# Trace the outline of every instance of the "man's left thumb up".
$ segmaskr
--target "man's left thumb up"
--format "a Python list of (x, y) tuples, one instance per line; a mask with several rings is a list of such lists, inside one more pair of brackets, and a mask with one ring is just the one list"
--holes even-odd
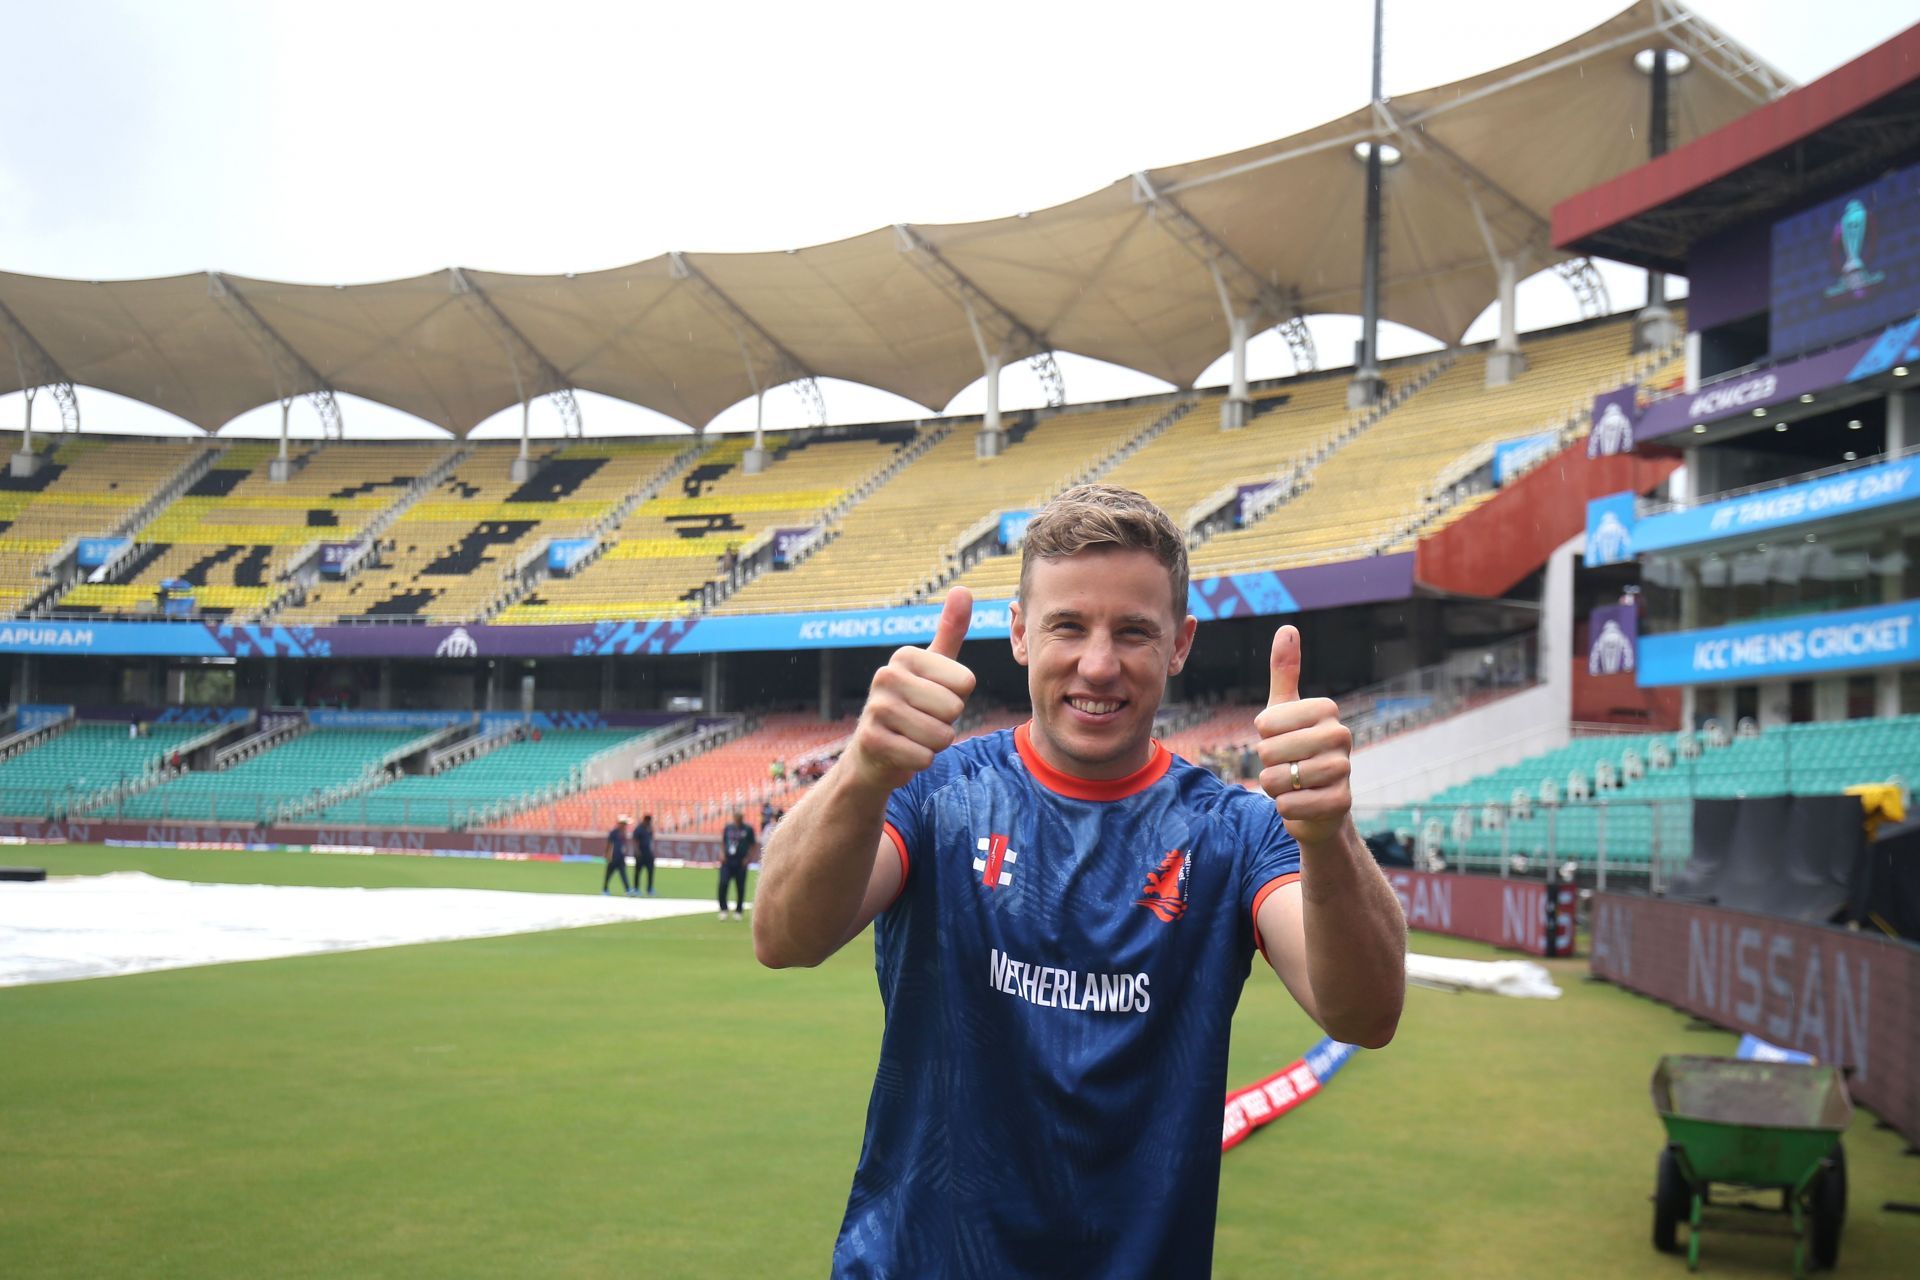
[(1285, 625), (1276, 630), (1271, 651), (1269, 705), (1298, 701), (1301, 667), (1301, 640), (1297, 627)]

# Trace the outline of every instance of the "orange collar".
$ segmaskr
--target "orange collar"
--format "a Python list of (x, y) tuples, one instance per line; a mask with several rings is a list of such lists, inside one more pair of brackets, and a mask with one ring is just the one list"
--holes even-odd
[(1156, 740), (1152, 742), (1153, 754), (1146, 765), (1125, 777), (1108, 780), (1083, 779), (1060, 771), (1043, 760), (1032, 741), (1032, 720), (1016, 728), (1015, 741), (1018, 752), (1029, 773), (1045, 788), (1067, 798), (1091, 801), (1112, 801), (1122, 799), (1148, 789), (1166, 773), (1172, 761), (1171, 752)]

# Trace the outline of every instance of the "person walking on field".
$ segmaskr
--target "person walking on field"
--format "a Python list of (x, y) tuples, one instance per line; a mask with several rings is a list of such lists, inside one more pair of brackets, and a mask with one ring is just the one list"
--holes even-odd
[(624, 892), (631, 897), (631, 887), (628, 880), (626, 866), (630, 845), (629, 835), (630, 817), (626, 815), (619, 815), (615, 827), (608, 833), (602, 889), (603, 897), (608, 895), (611, 878), (618, 873)]
[(633, 896), (641, 896), (641, 874), (644, 869), (646, 881), (645, 896), (655, 896), (654, 880), (655, 875), (654, 828), (653, 814), (642, 815), (640, 824), (634, 833), (635, 864), (631, 892)]
[(746, 823), (744, 811), (736, 811), (732, 822), (724, 828), (721, 836), (722, 856), (719, 884), (719, 919), (727, 919), (727, 893), (730, 882), (734, 887), (735, 897), (732, 915), (736, 919), (742, 918), (748, 865), (757, 842), (753, 828)]
[[(1103, 484), (1066, 490), (1031, 519), (1010, 619), (1011, 656), (1027, 670), (1033, 717), (1021, 727), (956, 743), (955, 727), (977, 682), (959, 656), (974, 612), (965, 587), (950, 591), (930, 645), (900, 648), (874, 676), (860, 721), (841, 758), (795, 805), (768, 841), (753, 923), (756, 958), (770, 968), (817, 965), (871, 926), (885, 1022), (864, 1139), (830, 1269), (838, 1276), (1194, 1278), (1210, 1273), (1221, 1157), (1220, 1124), (1232, 1015), (1257, 957), (1331, 1038), (1376, 1049), (1394, 1037), (1404, 1000), (1405, 925), (1397, 899), (1350, 822), (1350, 736), (1330, 699), (1301, 697), (1302, 641), (1296, 627), (1280, 626), (1270, 645), (1268, 705), (1254, 717), (1262, 796), (1173, 756), (1150, 735), (1167, 680), (1186, 665), (1195, 636), (1183, 531), (1141, 494)], [(1311, 1195), (1310, 1186), (1278, 1186), (1273, 1195)]]

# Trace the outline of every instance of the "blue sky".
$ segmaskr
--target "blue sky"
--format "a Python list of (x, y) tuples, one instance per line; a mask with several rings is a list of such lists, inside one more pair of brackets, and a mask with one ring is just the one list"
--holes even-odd
[[(531, 272), (597, 269), (673, 250), (758, 250), (810, 244), (898, 221), (940, 222), (999, 216), (1072, 198), (1125, 174), (1270, 140), (1352, 109), (1366, 97), (1370, 0), (1086, 4), (1061, 2), (706, 4), (247, 2), (234, 0), (0, 0), (13, 48), (0, 96), (0, 269), (81, 278), (152, 276), (207, 269), (301, 281), (347, 282), (406, 276), (451, 265)], [(1385, 71), (1389, 95), (1483, 71), (1570, 37), (1617, 11), (1623, 0), (1389, 0)], [(1903, 29), (1916, 17), (1912, 0), (1702, 0), (1694, 7), (1801, 82), (1816, 77)], [(1063, 356), (1070, 397), (1093, 400), (1160, 387), (1152, 378)], [(185, 430), (163, 413), (86, 391), (88, 424), (104, 429)], [(841, 421), (912, 415), (908, 405), (875, 390), (828, 384), (829, 413)], [(1563, 322), (1574, 314), (1564, 288), (1549, 276), (1522, 287), (1522, 327)], [(583, 396), (590, 431), (650, 430), (667, 425), (644, 410)], [(356, 436), (426, 429), (391, 410), (349, 401), (348, 426)], [(1252, 349), (1254, 377), (1290, 371), (1283, 345), (1269, 335)], [(1316, 320), (1322, 352), (1349, 351), (1356, 322)], [(1006, 376), (1003, 404), (1037, 403), (1038, 389), (1023, 369)], [(799, 421), (798, 401), (784, 391), (768, 397), (769, 423)], [(1614, 278), (1616, 306), (1640, 301), (1637, 272)], [(271, 406), (229, 429), (249, 434), (278, 428)], [(18, 426), (19, 396), (0, 397), (0, 427)], [(517, 431), (517, 410), (481, 428), (481, 435)], [(721, 427), (751, 424), (750, 404), (724, 414)], [(962, 412), (982, 402), (978, 383), (949, 406)], [(1420, 336), (1398, 333), (1386, 350), (1416, 350)], [(558, 430), (541, 406), (535, 430)]]

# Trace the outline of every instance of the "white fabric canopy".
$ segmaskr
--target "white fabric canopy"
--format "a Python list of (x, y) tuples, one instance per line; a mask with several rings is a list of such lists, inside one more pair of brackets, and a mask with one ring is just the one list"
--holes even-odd
[(1051, 209), (983, 222), (893, 228), (785, 253), (667, 255), (607, 271), (539, 277), (450, 269), (411, 279), (353, 286), (298, 285), (209, 275), (91, 283), (0, 273), (0, 392), (65, 380), (142, 400), (213, 431), (246, 410), (323, 386), (399, 408), (461, 435), (498, 410), (562, 386), (596, 391), (698, 426), (759, 390), (811, 374), (869, 384), (937, 409), (983, 373), (981, 344), (1011, 360), (1048, 348), (1099, 358), (1187, 387), (1229, 345), (1223, 303), (1267, 326), (1300, 314), (1359, 311), (1364, 173), (1353, 145), (1381, 137), (1404, 154), (1386, 176), (1382, 316), (1453, 343), (1497, 295), (1497, 260), (1512, 259), (1525, 275), (1559, 260), (1547, 233), (1552, 204), (1645, 161), (1649, 87), (1632, 56), (1660, 44), (1688, 51), (1694, 68), (1671, 83), (1672, 142), (1676, 145), (1725, 124), (1788, 87), (1784, 77), (1672, 0), (1642, 0), (1577, 39), (1496, 71), (1367, 107), (1263, 147), (1136, 175)]

